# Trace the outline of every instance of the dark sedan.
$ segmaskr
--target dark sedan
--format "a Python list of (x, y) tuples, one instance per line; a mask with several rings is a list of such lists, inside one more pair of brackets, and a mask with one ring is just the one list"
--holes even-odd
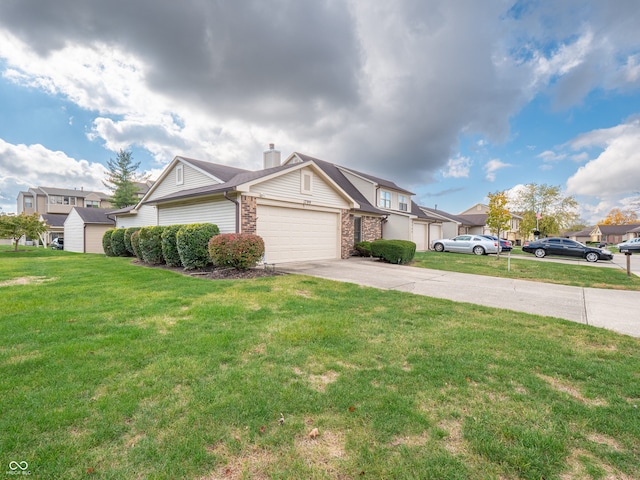
[(603, 249), (594, 247), (590, 247), (578, 242), (564, 238), (545, 238), (535, 241), (525, 242), (522, 248), (523, 252), (532, 253), (538, 258), (542, 258), (548, 255), (557, 255), (583, 258), (590, 262), (596, 262), (599, 260), (613, 260), (613, 255), (610, 251)]
[[(501, 251), (507, 252), (512, 250), (512, 245), (510, 241), (503, 239), (499, 239), (500, 243)], [(481, 235), (481, 236), (491, 240), (498, 241), (498, 237), (489, 235)]]

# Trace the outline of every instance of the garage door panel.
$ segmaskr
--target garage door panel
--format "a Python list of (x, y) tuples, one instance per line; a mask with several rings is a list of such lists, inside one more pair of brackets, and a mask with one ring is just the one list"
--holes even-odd
[(268, 262), (302, 261), (338, 258), (338, 225), (339, 215), (336, 213), (311, 210), (259, 205), (257, 209), (257, 234), (262, 237), (265, 242), (265, 257)]

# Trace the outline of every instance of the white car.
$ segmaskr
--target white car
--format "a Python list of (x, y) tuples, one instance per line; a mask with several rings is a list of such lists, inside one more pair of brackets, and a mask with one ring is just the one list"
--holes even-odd
[(616, 245), (621, 253), (640, 253), (640, 237), (634, 238), (618, 244)]
[(491, 240), (479, 235), (468, 234), (466, 235), (459, 235), (451, 239), (440, 239), (432, 242), (432, 248), (438, 252), (443, 252), (472, 253), (478, 255), (484, 255), (492, 253), (498, 253), (499, 243), (497, 240)]

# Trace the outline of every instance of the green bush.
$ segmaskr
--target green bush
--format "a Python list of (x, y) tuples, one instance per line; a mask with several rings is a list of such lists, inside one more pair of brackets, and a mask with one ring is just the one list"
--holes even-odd
[(188, 270), (192, 269), (205, 267), (211, 263), (208, 248), (209, 240), (220, 232), (217, 225), (208, 223), (201, 224), (191, 224), (182, 226), (178, 231), (176, 235), (176, 239), (177, 247), (181, 262), (184, 268)]
[(112, 251), (115, 256), (128, 256), (128, 252), (126, 248), (124, 239), (125, 231), (123, 228), (118, 228), (113, 231), (111, 237), (111, 247)]
[(162, 251), (165, 261), (168, 266), (181, 266), (182, 264), (177, 246), (177, 231), (184, 225), (171, 225), (165, 227), (161, 235), (162, 245)]
[(138, 227), (138, 229), (134, 231), (131, 235), (131, 236), (130, 240), (133, 253), (137, 258), (138, 260), (143, 261), (142, 256), (140, 251), (139, 242), (140, 229)]
[(416, 249), (416, 245), (414, 242), (403, 240), (375, 240), (371, 245), (372, 256), (382, 259), (390, 263), (399, 264), (406, 264), (413, 260)]
[(366, 241), (362, 241), (355, 244), (355, 249), (358, 253), (359, 255), (364, 257), (368, 257), (372, 256), (371, 247), (371, 242)]
[(233, 267), (240, 270), (244, 270), (256, 265), (263, 256), (265, 251), (265, 247), (263, 239), (259, 236), (251, 234), (220, 234), (210, 239), (208, 246), (210, 257), (214, 265), (221, 266)]
[(131, 241), (131, 237), (134, 232), (139, 230), (141, 228), (139, 227), (130, 227), (125, 229), (124, 238), (125, 247), (130, 255), (133, 256), (137, 256), (133, 248)]
[(139, 248), (143, 261), (150, 264), (160, 264), (164, 263), (164, 258), (162, 254), (162, 245), (161, 234), (165, 227), (159, 226), (148, 226), (141, 228), (139, 235)]
[(111, 241), (112, 235), (115, 230), (116, 229), (108, 229), (103, 235), (102, 240), (102, 244), (104, 253), (108, 256), (115, 256), (112, 247)]

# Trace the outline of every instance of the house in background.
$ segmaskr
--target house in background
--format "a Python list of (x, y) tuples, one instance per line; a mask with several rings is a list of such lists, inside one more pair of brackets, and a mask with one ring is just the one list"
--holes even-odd
[(417, 239), (425, 250), (428, 245), (428, 224), (436, 221), (420, 211), (411, 199), (412, 193), (390, 182), (298, 153), (291, 154), (284, 163), (272, 143), (263, 156), (263, 170), (253, 171), (178, 156), (167, 166), (156, 182), (136, 206), (112, 212), (118, 228), (136, 226), (182, 224), (208, 222), (217, 224), (221, 233), (253, 233), (262, 237), (265, 243), (267, 262), (280, 262), (346, 258), (352, 253), (355, 242), (383, 238)]
[(104, 253), (102, 241), (105, 232), (109, 229), (115, 227), (115, 221), (107, 215), (112, 211), (112, 210), (87, 207), (74, 207), (64, 221), (64, 234), (63, 238), (65, 239), (64, 250), (73, 252), (84, 253)]
[[(487, 225), (487, 219), (490, 206), (479, 203), (455, 216), (463, 223), (459, 227), (459, 234), (496, 235)], [(512, 214), (508, 229), (500, 233), (500, 237), (510, 241), (515, 245), (520, 245), (522, 238), (519, 231), (522, 217), (516, 214)]]
[(42, 234), (40, 239), (43, 245), (47, 246), (56, 238), (64, 238), (64, 223), (67, 217), (67, 214), (43, 213), (38, 218), (48, 226), (48, 230)]
[(578, 231), (564, 233), (564, 237), (584, 244), (598, 241), (597, 240), (597, 236), (593, 235), (594, 227), (588, 227), (588, 228)]
[(609, 244), (616, 244), (639, 236), (640, 232), (640, 224), (631, 224), (627, 225), (597, 225), (592, 232), (592, 237), (595, 237), (595, 241), (608, 243)]

